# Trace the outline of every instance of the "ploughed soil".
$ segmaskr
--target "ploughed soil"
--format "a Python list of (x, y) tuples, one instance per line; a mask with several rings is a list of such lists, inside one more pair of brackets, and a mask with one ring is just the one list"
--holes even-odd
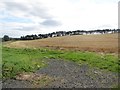
[(83, 64), (85, 65), (79, 65), (75, 63), (70, 61), (66, 61), (53, 59), (48, 59), (47, 62), (48, 66), (40, 69), (33, 73), (22, 73), (18, 75), (13, 79), (11, 79), (3, 80), (3, 88), (112, 88), (117, 86), (118, 82), (118, 74), (113, 72), (105, 71), (99, 69), (93, 68), (88, 67), (90, 66)]

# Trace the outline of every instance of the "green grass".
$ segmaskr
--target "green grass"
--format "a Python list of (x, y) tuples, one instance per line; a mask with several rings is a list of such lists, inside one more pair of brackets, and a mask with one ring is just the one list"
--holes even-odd
[(109, 55), (111, 54), (102, 55), (92, 52), (68, 52), (62, 55), (59, 56), (64, 59), (73, 61), (79, 64), (83, 64), (83, 63), (87, 64), (92, 67), (96, 67), (101, 69), (105, 69), (113, 72), (118, 72), (118, 64), (119, 66), (118, 57), (117, 56)]
[(45, 63), (42, 59), (41, 61), (41, 56), (39, 54), (38, 50), (24, 49), (18, 49), (3, 47), (2, 50), (2, 72), (3, 78), (11, 78), (15, 76), (17, 74), (23, 72), (33, 72), (38, 69), (45, 66)]
[(57, 50), (45, 49), (20, 49), (4, 47), (1, 49), (3, 50), (2, 55), (2, 64), (3, 78), (11, 78), (15, 76), (17, 74), (23, 72), (33, 72), (38, 69), (45, 66), (44, 58), (45, 59), (50, 59), (52, 58), (57, 59), (61, 59), (66, 60), (73, 61), (79, 64), (87, 64), (92, 67), (96, 67), (101, 69), (108, 70), (114, 72), (118, 72), (118, 66), (120, 63), (118, 63), (118, 57), (113, 55), (107, 54), (101, 55), (93, 52), (89, 52), (71, 51), (63, 51)]

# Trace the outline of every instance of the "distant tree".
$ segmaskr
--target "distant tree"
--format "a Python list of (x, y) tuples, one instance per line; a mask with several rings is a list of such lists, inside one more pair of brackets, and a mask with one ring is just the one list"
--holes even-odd
[(3, 40), (4, 41), (9, 41), (10, 39), (8, 35), (4, 35)]
[(38, 39), (38, 37), (35, 33), (35, 35), (32, 35), (33, 39)]

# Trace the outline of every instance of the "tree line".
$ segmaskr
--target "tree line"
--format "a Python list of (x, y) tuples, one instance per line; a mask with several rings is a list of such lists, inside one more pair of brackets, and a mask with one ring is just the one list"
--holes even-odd
[(9, 41), (13, 41), (20, 40), (20, 38), (14, 38), (7, 36), (9, 35), (4, 35), (2, 39), (2, 42)]
[(87, 31), (83, 30), (69, 31), (59, 31), (46, 34), (40, 34), (36, 35), (35, 33), (35, 35), (31, 35), (21, 36), (21, 38), (19, 39), (24, 40), (31, 40), (40, 39), (47, 38), (56, 37), (65, 36), (70, 35), (68, 36), (75, 35), (83, 35), (96, 34), (101, 34), (112, 33), (110, 34), (114, 33), (118, 33), (119, 29), (105, 29), (101, 30), (93, 30)]
[(41, 34), (35, 35), (37, 34), (33, 35), (30, 35), (22, 36), (19, 38), (9, 38), (9, 36), (5, 35), (4, 36), (2, 40), (4, 41), (15, 40), (31, 40), (40, 39), (47, 38), (56, 37), (65, 36), (70, 35), (68, 36), (75, 35), (83, 35), (96, 34), (102, 34), (111, 33), (111, 34), (115, 33), (119, 33), (120, 29), (104, 29), (102, 30), (92, 30), (88, 31), (82, 30), (68, 31), (59, 31), (46, 34)]

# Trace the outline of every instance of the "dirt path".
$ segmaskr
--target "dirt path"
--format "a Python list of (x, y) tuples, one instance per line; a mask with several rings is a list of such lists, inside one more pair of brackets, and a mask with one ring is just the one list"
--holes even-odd
[[(48, 61), (48, 66), (39, 70), (34, 73), (35, 75), (30, 79), (32, 80), (21, 80), (13, 79), (7, 80), (4, 82), (3, 83), (3, 88), (39, 88), (43, 87), (48, 88), (112, 88), (112, 87), (117, 85), (118, 81), (117, 74), (115, 73), (107, 72), (96, 69), (91, 69), (86, 65), (82, 65), (80, 66), (73, 62), (65, 61), (61, 60), (57, 60), (51, 59), (49, 60)], [(42, 76), (43, 75), (45, 79), (42, 78), (41, 80), (40, 76), (41, 78)], [(38, 78), (38, 77), (40, 78), (37, 80), (35, 79)]]

